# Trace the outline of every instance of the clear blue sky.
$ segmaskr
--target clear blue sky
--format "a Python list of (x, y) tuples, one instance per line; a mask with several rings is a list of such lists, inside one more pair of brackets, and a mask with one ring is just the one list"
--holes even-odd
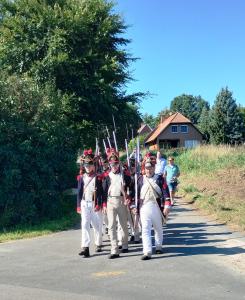
[(164, 108), (169, 106), (173, 98), (184, 93), (196, 96), (200, 95), (212, 105), (221, 88), (227, 86), (232, 91), (237, 103), (245, 106), (245, 0), (117, 0), (116, 11), (120, 12), (125, 21), (130, 27), (127, 31), (126, 36), (133, 41), (127, 48), (135, 57), (141, 58), (132, 65), (133, 76), (136, 80), (128, 85), (128, 93), (140, 91), (148, 91), (154, 94), (152, 98), (141, 102), (141, 112), (155, 115)]

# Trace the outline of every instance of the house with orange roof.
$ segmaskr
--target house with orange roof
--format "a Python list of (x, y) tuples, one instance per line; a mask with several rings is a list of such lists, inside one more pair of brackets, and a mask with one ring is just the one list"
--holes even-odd
[(165, 118), (161, 117), (160, 123), (147, 137), (145, 141), (145, 146), (152, 150), (164, 149), (184, 147), (185, 148), (190, 148), (194, 147), (198, 145), (202, 142), (203, 138), (202, 133), (198, 129), (190, 120), (180, 113), (177, 112)]
[(153, 129), (147, 124), (142, 123), (140, 128), (139, 128), (137, 132), (139, 136), (140, 135), (143, 135), (151, 133)]

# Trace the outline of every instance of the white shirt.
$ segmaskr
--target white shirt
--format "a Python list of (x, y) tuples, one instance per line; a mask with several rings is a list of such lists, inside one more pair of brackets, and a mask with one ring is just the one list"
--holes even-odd
[(109, 175), (111, 182), (110, 186), (108, 190), (108, 196), (117, 197), (121, 196), (123, 188), (123, 179), (121, 174), (119, 173), (114, 174), (112, 171), (109, 174)]
[(84, 185), (84, 189), (83, 198), (82, 200), (84, 200), (88, 202), (92, 202), (93, 200), (95, 189), (95, 176), (91, 177), (87, 174), (85, 173), (83, 176)]
[(143, 201), (144, 204), (151, 202), (156, 203), (156, 198), (157, 198), (162, 195), (162, 192), (160, 188), (156, 183), (157, 178), (157, 174), (152, 177), (146, 177), (146, 175), (144, 175), (143, 178), (143, 185), (140, 192), (140, 197)]
[(155, 170), (155, 174), (159, 175), (163, 175), (164, 173), (165, 165), (166, 167), (167, 163), (166, 159), (162, 158), (161, 159), (157, 159), (156, 161)]

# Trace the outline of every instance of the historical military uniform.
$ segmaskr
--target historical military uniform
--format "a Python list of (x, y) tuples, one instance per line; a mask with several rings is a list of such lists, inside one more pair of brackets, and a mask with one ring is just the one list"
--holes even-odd
[(145, 260), (150, 259), (152, 254), (152, 246), (151, 231), (153, 226), (155, 233), (155, 239), (156, 253), (158, 254), (162, 253), (163, 229), (163, 218), (164, 220), (163, 211), (164, 206), (169, 208), (171, 205), (169, 200), (165, 200), (163, 190), (163, 182), (162, 178), (154, 174), (155, 157), (148, 153), (144, 161), (144, 168), (153, 168), (152, 174), (150, 176), (146, 174), (140, 177), (138, 181), (139, 204), (140, 216), (142, 231), (143, 253), (142, 259)]
[(108, 225), (108, 229), (110, 237), (111, 245), (111, 255), (109, 255), (109, 258), (115, 258), (119, 257), (119, 252), (117, 236), (117, 217), (122, 229), (122, 253), (128, 252), (128, 239), (127, 216), (127, 196), (126, 192), (129, 186), (130, 182), (130, 176), (127, 176), (124, 172), (120, 173), (119, 158), (118, 153), (112, 149), (108, 154), (108, 160), (111, 167), (111, 170), (108, 175), (103, 182), (104, 199), (107, 199), (107, 209)]
[[(82, 159), (83, 165), (86, 171), (87, 172), (80, 176), (78, 184), (77, 211), (81, 213), (81, 247), (82, 249), (79, 255), (83, 255), (85, 257), (90, 257), (89, 248), (91, 240), (90, 235), (90, 223), (94, 230), (94, 236), (96, 248), (96, 252), (100, 252), (102, 244), (102, 213), (101, 209), (103, 204), (102, 195), (102, 185), (100, 177), (95, 173), (94, 168), (94, 155), (92, 154), (92, 150), (85, 150)], [(92, 168), (88, 166), (92, 166)], [(89, 172), (86, 170), (90, 170)]]

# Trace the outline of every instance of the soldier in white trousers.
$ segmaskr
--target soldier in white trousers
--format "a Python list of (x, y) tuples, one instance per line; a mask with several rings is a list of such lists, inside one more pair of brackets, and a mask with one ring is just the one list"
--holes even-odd
[(78, 191), (77, 212), (81, 214), (81, 250), (78, 254), (84, 257), (89, 257), (90, 255), (89, 247), (91, 242), (90, 231), (90, 223), (92, 226), (94, 231), (95, 247), (96, 252), (102, 252), (102, 232), (103, 218), (101, 209), (103, 205), (102, 202), (102, 183), (100, 178), (95, 172), (95, 165), (94, 156), (91, 149), (89, 150), (85, 150), (82, 159), (83, 165), (85, 169), (85, 173), (80, 178), (78, 185)]
[(163, 235), (163, 216), (169, 212), (171, 205), (170, 201), (164, 199), (163, 188), (163, 182), (162, 178), (154, 174), (156, 159), (151, 153), (148, 153), (145, 158), (143, 162), (144, 175), (139, 178), (138, 183), (139, 205), (142, 230), (143, 256), (140, 258), (143, 260), (149, 260), (152, 255), (152, 248), (151, 231), (153, 226), (155, 233), (155, 238), (156, 254), (160, 254), (164, 251), (162, 249)]

